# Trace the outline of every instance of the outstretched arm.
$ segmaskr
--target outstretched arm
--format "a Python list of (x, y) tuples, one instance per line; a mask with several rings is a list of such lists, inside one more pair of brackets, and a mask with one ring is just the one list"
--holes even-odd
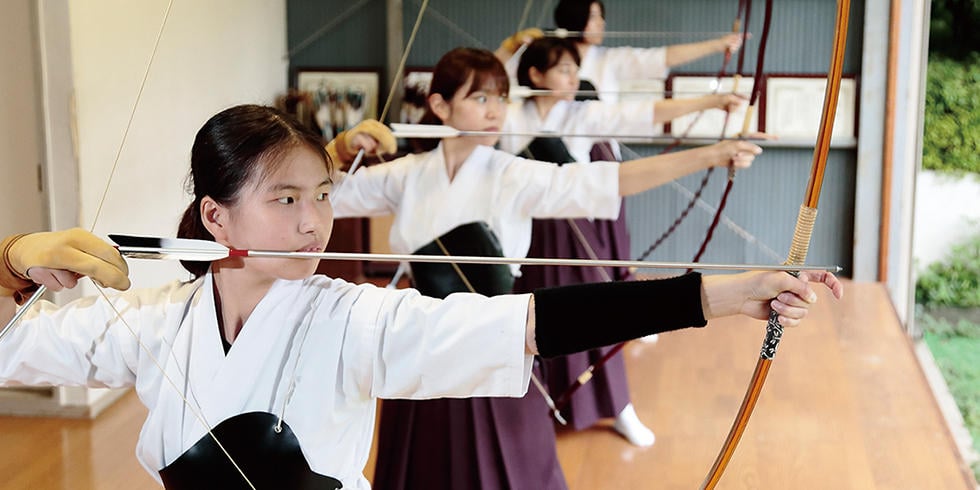
[(719, 109), (732, 112), (747, 101), (744, 97), (736, 94), (713, 94), (695, 98), (675, 98), (659, 100), (654, 104), (654, 111), (653, 118), (655, 124), (662, 124), (687, 114), (712, 109)]
[(670, 68), (696, 60), (708, 55), (724, 52), (729, 49), (733, 52), (737, 51), (742, 45), (742, 34), (729, 34), (719, 38), (693, 43), (671, 45), (666, 48), (666, 65)]
[[(843, 294), (843, 286), (832, 273), (819, 271), (803, 271), (798, 278), (783, 272), (750, 272), (732, 275), (716, 275), (704, 277), (697, 273), (661, 280), (589, 284), (536, 290), (529, 303), (526, 332), (526, 352), (548, 357), (565, 354), (616, 343), (652, 334), (694, 326), (704, 326), (708, 319), (739, 314), (758, 319), (767, 319), (770, 307), (778, 313), (780, 323), (788, 327), (798, 326), (817, 299), (812, 283), (823, 283), (838, 300)], [(635, 312), (639, 309), (655, 313), (654, 321), (637, 322)]]
[(723, 166), (733, 163), (736, 168), (748, 168), (756, 156), (762, 152), (762, 148), (746, 141), (728, 140), (711, 145), (678, 152), (664, 154), (628, 161), (619, 166), (619, 196), (628, 196), (642, 192), (695, 172), (716, 166)]

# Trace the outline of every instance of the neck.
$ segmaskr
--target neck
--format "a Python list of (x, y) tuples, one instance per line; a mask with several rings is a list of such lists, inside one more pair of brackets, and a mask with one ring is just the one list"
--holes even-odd
[(538, 96), (533, 99), (540, 119), (544, 120), (550, 112), (553, 107), (558, 103), (560, 99), (554, 96)]
[(447, 138), (442, 140), (442, 147), (447, 173), (451, 181), (459, 169), (465, 161), (479, 145), (467, 137), (459, 137), (457, 138)]
[(577, 42), (576, 45), (581, 60), (585, 57), (587, 51), (591, 45), (592, 44), (590, 44), (586, 42)]
[[(216, 304), (216, 314), (225, 338), (229, 343), (233, 343), (241, 331), (249, 316), (260, 301), (270, 289), (274, 281), (268, 278), (258, 278), (248, 272), (242, 263), (243, 259), (226, 259), (212, 265), (212, 274)], [(224, 263), (232, 261), (236, 263)]]

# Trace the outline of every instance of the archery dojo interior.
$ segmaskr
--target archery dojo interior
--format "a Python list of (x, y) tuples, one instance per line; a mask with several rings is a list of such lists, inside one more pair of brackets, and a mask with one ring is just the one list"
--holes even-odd
[[(397, 76), (389, 123), (412, 117), (410, 81), (425, 77), (441, 54), (461, 44), (491, 49), (521, 26), (550, 26), (554, 2), (431, 0), (408, 56), (403, 77), (395, 73), (422, 4), (421, 0), (272, 0), (175, 2), (156, 51), (153, 44), (169, 2), (13, 0), (0, 6), (0, 51), (9, 65), (0, 76), (5, 101), (0, 110), (0, 152), (6, 177), (0, 187), (6, 210), (0, 233), (96, 225), (93, 232), (170, 235), (187, 200), (182, 186), (194, 133), (202, 121), (222, 107), (247, 102), (269, 104), (301, 84), (353, 79), (363, 88), (365, 118), (378, 115)], [(927, 18), (920, 1), (856, 0), (851, 5), (840, 100), (824, 178), (820, 211), (806, 262), (842, 266), (847, 289), (841, 302), (823, 294), (804, 326), (787, 331), (755, 412), (720, 488), (975, 488), (966, 460), (971, 458), (936, 369), (923, 349), (911, 310), (914, 179), (918, 166)], [(656, 343), (634, 342), (625, 349), (631, 393), (639, 415), (657, 434), (650, 448), (634, 448), (604, 425), (580, 432), (559, 431), (558, 452), (570, 488), (690, 488), (700, 482), (724, 440), (752, 372), (764, 331), (761, 323), (741, 318), (712, 322), (712, 334), (691, 330), (661, 336)], [(748, 171), (740, 172), (713, 241), (702, 261), (716, 263), (778, 263), (785, 259), (813, 155), (834, 32), (834, 1), (777, 1), (764, 71), (757, 80), (748, 67), (742, 87), (764, 86), (752, 129), (780, 135)], [(0, 391), (0, 469), (5, 488), (156, 488), (132, 453), (146, 411), (131, 390), (6, 388)], [(737, 2), (714, 0), (659, 1), (606, 1), (607, 30), (651, 33), (648, 37), (607, 38), (606, 45), (660, 45), (703, 39), (704, 33), (729, 30)], [(648, 248), (687, 206), (702, 176), (693, 175), (626, 200), (633, 256)], [(709, 181), (684, 222), (650, 259), (687, 262), (711, 221), (726, 179), (721, 171)], [(628, 81), (636, 90), (701, 91), (714, 89), (721, 58), (715, 55), (674, 69), (666, 80)], [(387, 253), (386, 219), (338, 220), (330, 250)], [(323, 264), (323, 273), (385, 285), (395, 270), (389, 264)], [(134, 287), (153, 286), (180, 276), (174, 263), (131, 263)], [(693, 121), (677, 120), (663, 127), (660, 141), (624, 141), (625, 151), (652, 156)], [(688, 135), (711, 138), (725, 122), (707, 118)], [(88, 283), (78, 290), (50, 295), (58, 303), (96, 292)], [(758, 47), (751, 38), (744, 47), (747, 67), (754, 66)], [(757, 35), (763, 8), (757, 1), (750, 31)]]

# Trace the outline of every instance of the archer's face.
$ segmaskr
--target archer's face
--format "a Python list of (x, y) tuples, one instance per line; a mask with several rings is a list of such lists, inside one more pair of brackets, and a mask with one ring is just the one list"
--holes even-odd
[[(305, 146), (290, 149), (280, 157), (279, 168), (270, 175), (254, 178), (241, 193), (238, 202), (230, 208), (227, 223), (227, 245), (240, 249), (309, 252), (323, 252), (332, 232), (333, 212), (328, 196), (330, 185), (327, 169), (321, 157)], [(263, 276), (276, 279), (302, 279), (314, 274), (318, 260), (248, 258), (244, 260), (244, 266)]]
[[(473, 79), (472, 75), (470, 80), (459, 89), (448, 103), (449, 112), (447, 117), (443, 119), (444, 124), (463, 131), (499, 131), (505, 122), (508, 102), (508, 94), (502, 94), (496, 86), (484, 86), (469, 94)], [(477, 144), (489, 146), (495, 145), (500, 136), (474, 136), (466, 138)]]
[(540, 84), (537, 79), (535, 82), (542, 88), (565, 92), (561, 95), (561, 99), (574, 100), (574, 91), (578, 90), (579, 86), (578, 66), (571, 55), (567, 53), (563, 53), (557, 64), (546, 71), (540, 79)]
[(589, 17), (584, 30), (586, 43), (594, 45), (601, 45), (603, 41), (603, 35), (605, 31), (605, 22), (601, 6), (597, 2), (590, 5)]

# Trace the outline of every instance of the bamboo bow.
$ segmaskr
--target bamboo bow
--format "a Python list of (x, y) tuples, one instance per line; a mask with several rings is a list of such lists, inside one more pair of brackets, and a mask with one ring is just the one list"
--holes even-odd
[[(820, 191), (826, 166), (838, 99), (845, 51), (850, 0), (838, 0), (835, 25), (835, 37), (818, 137), (805, 196), (799, 212), (791, 247), (786, 264), (804, 264), (816, 217)], [(715, 488), (732, 456), (757, 402), (784, 329), (779, 323), (777, 313), (770, 311), (766, 335), (754, 373), (736, 418), (724, 444), (701, 488), (709, 490)]]

